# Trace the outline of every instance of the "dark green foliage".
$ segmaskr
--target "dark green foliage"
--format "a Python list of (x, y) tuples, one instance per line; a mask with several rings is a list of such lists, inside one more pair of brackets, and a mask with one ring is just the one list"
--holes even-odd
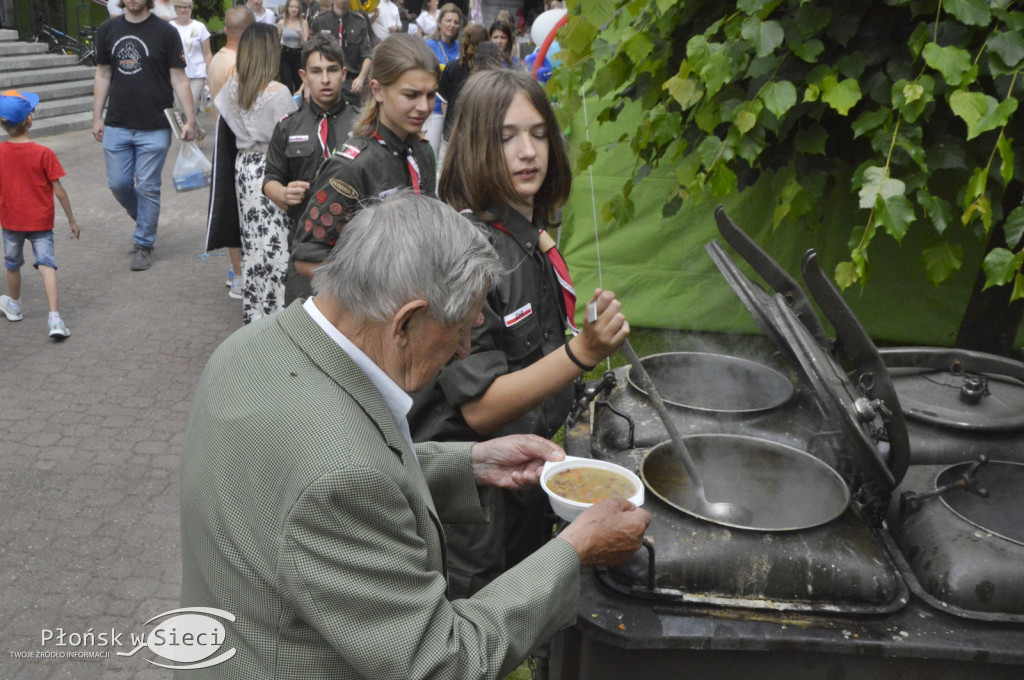
[[(870, 243), (884, 233), (900, 242), (910, 230), (928, 230), (931, 245), (920, 253), (931, 281), (939, 284), (962, 266), (964, 239), (986, 239), (994, 223), (1005, 223), (1006, 242), (989, 252), (984, 264), (988, 285), (1014, 285), (1010, 300), (1024, 297), (1021, 243), (1024, 232), (1024, 209), (1007, 196), (1007, 188), (1024, 180), (1024, 170), (1015, 153), (1024, 113), (1018, 111), (1024, 55), (1024, 7), (1009, 0), (764, 0), (710, 1), (634, 0), (571, 0), (569, 22), (559, 35), (563, 67), (556, 69), (552, 87), (567, 122), (579, 110), (583, 90), (605, 103), (596, 120), (614, 122), (624, 100), (642, 100), (645, 115), (637, 128), (624, 130), (620, 139), (634, 154), (637, 174), (602, 209), (605, 218), (623, 225), (634, 211), (629, 195), (653, 166), (673, 168), (678, 183), (676, 192), (666, 198), (665, 216), (673, 214), (685, 200), (722, 197), (766, 178), (776, 188), (771, 209), (775, 228), (814, 228), (824, 223), (828, 193), (844, 190), (858, 195), (860, 209), (848, 215), (828, 215), (828, 228), (849, 234), (849, 259), (836, 266), (835, 279), (844, 288), (868, 278)], [(586, 145), (577, 156), (580, 171), (592, 163), (597, 150)]]

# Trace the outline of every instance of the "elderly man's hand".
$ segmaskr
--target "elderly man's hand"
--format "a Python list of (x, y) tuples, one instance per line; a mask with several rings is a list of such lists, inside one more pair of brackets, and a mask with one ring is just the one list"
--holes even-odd
[(582, 567), (603, 566), (615, 566), (625, 563), (640, 547), (645, 530), (651, 519), (649, 513), (625, 499), (617, 498), (599, 502), (584, 511), (566, 528), (558, 535), (576, 548)]
[(547, 461), (561, 461), (565, 455), (564, 451), (549, 440), (535, 435), (511, 435), (474, 444), (471, 450), (472, 466), (476, 481), (479, 485), (511, 489), (518, 489), (538, 483), (543, 465)]

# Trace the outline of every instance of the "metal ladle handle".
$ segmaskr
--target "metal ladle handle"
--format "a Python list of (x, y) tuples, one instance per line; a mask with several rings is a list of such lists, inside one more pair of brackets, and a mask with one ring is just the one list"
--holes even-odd
[(643, 388), (647, 393), (658, 414), (667, 430), (673, 445), (680, 457), (694, 486), (697, 497), (706, 502), (703, 484), (688, 450), (683, 441), (681, 436), (652, 380), (631, 345), (627, 338), (621, 348), (638, 378)]

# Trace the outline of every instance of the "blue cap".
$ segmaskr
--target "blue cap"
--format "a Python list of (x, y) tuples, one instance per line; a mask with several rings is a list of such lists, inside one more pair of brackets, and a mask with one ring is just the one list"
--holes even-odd
[(19, 125), (33, 112), (40, 100), (38, 95), (29, 92), (21, 93), (15, 90), (9, 90), (0, 94), (0, 121), (9, 126)]

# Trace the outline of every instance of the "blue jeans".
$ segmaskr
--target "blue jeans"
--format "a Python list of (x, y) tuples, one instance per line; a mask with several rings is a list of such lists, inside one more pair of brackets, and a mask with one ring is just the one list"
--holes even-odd
[(32, 254), (36, 259), (36, 263), (32, 265), (38, 269), (40, 265), (46, 266), (52, 269), (56, 269), (57, 265), (53, 263), (53, 228), (45, 231), (13, 231), (9, 229), (3, 229), (3, 263), (8, 271), (18, 271), (25, 262), (25, 242), (32, 244)]
[(19, 271), (25, 261), (23, 254), (25, 240), (30, 242), (35, 260), (34, 267), (45, 266), (56, 270), (54, 251), (54, 238), (52, 230), (25, 232), (2, 229), (5, 268), (9, 271)]
[(102, 144), (104, 152), (108, 186), (117, 200), (136, 223), (133, 241), (138, 245), (152, 248), (155, 242), (160, 206), (161, 174), (171, 142), (171, 130), (136, 130), (113, 127), (105, 127)]

